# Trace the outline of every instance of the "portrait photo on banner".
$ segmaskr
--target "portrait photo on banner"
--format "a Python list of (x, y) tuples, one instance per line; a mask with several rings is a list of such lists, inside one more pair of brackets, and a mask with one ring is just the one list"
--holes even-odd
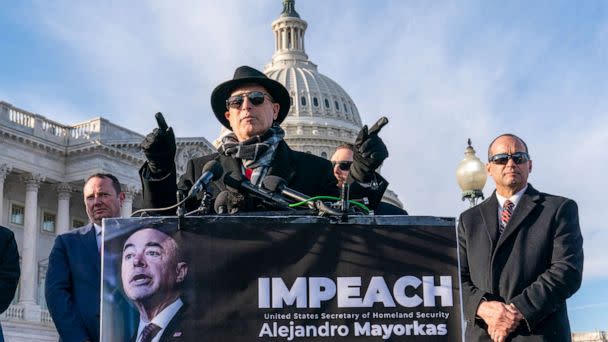
[(158, 341), (290, 341), (295, 340), (318, 341), (345, 340), (354, 341), (399, 340), (426, 341), (451, 341), (460, 339), (461, 331), (456, 233), (454, 218), (414, 217), (360, 217), (341, 224), (322, 217), (266, 217), (210, 216), (179, 219), (175, 217), (113, 218), (104, 220), (102, 280), (101, 341), (146, 341), (158, 336)]
[(143, 219), (113, 219), (104, 221), (104, 237), (102, 271), (103, 275), (102, 290), (102, 330), (101, 335), (103, 341), (135, 341), (141, 338), (148, 323), (153, 323), (153, 333), (160, 334), (162, 341), (178, 338), (182, 341), (195, 340), (194, 336), (188, 337), (188, 333), (192, 333), (196, 327), (196, 319), (188, 315), (191, 311), (188, 306), (196, 300), (193, 291), (197, 286), (196, 279), (189, 274), (193, 269), (187, 244), (183, 243), (184, 235), (178, 229), (177, 222), (172, 219), (145, 218)]

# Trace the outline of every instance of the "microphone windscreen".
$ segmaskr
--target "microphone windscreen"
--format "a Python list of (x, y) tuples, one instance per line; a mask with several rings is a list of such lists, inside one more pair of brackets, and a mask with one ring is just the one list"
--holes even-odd
[(213, 180), (214, 181), (220, 178), (223, 173), (223, 169), (221, 165), (218, 161), (214, 159), (206, 163), (203, 168), (202, 172), (203, 174), (206, 172), (210, 171), (213, 175), (212, 181)]
[(224, 190), (219, 193), (215, 200), (214, 205), (214, 209), (217, 214), (224, 214), (228, 213), (228, 204), (229, 200), (230, 192), (226, 190)]
[(283, 189), (282, 188), (287, 184), (286, 180), (280, 177), (272, 175), (268, 175), (263, 179), (262, 183), (262, 187), (274, 193), (279, 192)]

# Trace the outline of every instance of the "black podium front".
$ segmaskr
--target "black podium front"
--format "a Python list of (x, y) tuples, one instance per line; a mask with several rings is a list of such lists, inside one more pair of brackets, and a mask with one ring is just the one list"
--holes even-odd
[[(133, 262), (139, 252), (129, 238), (137, 232), (147, 228), (161, 231), (172, 238), (188, 269), (179, 285), (181, 306), (179, 314), (162, 333), (161, 341), (403, 341), (453, 341), (461, 339), (461, 324), (457, 244), (454, 218), (399, 216), (352, 216), (347, 223), (335, 222), (323, 217), (242, 215), (238, 216), (211, 216), (190, 218), (160, 217), (104, 220), (102, 312), (102, 341), (135, 341), (140, 323), (139, 312), (125, 293), (122, 281), (130, 281), (129, 276), (121, 277), (121, 264)], [(145, 273), (148, 266), (143, 255), (136, 265)], [(157, 257), (160, 253), (144, 252), (146, 257)], [(147, 278), (136, 281), (147, 287)]]

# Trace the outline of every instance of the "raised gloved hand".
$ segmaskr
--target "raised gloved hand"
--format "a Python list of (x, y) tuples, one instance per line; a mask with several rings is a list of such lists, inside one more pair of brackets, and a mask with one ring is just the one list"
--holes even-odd
[(152, 174), (164, 175), (170, 173), (175, 167), (175, 158), (176, 148), (175, 137), (171, 127), (168, 127), (162, 113), (158, 112), (155, 116), (158, 124), (158, 128), (156, 128), (144, 138), (140, 145), (148, 161), (148, 166)]
[(373, 175), (376, 170), (388, 156), (388, 151), (386, 146), (378, 134), (382, 127), (388, 123), (387, 117), (382, 117), (369, 129), (366, 124), (360, 131), (354, 143), (355, 149), (353, 159), (354, 159), (350, 169), (350, 175), (357, 181), (363, 183), (369, 183), (373, 179)]

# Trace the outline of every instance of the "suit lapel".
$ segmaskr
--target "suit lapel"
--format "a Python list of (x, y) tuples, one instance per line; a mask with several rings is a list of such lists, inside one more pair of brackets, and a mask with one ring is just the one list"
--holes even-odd
[(525, 218), (529, 216), (529, 215), (537, 204), (535, 203), (539, 197), (538, 191), (533, 188), (529, 183), (528, 187), (525, 192), (522, 196), (509, 221), (502, 235), (501, 235), (497, 246), (499, 246), (505, 241), (513, 234), (519, 230)]
[(183, 304), (180, 308), (171, 319), (169, 323), (165, 329), (160, 337), (160, 341), (166, 341), (175, 339), (179, 340), (184, 338), (181, 324), (182, 320), (182, 316), (185, 311), (187, 306), (184, 301)]
[(479, 207), (483, 221), (483, 225), (486, 229), (491, 246), (493, 251), (495, 243), (498, 237), (498, 202), (496, 196), (494, 192), (488, 199), (480, 204)]
[(269, 169), (267, 174), (280, 177), (284, 179), (289, 183), (295, 174), (294, 166), (291, 158), (292, 154), (290, 149), (284, 141), (281, 141), (277, 147), (273, 161)]
[(95, 272), (98, 276), (101, 271), (101, 256), (97, 246), (96, 231), (94, 225), (91, 223), (89, 226), (89, 230), (82, 235), (81, 234), (81, 239), (83, 246), (83, 252), (85, 260), (96, 260), (95, 265)]

